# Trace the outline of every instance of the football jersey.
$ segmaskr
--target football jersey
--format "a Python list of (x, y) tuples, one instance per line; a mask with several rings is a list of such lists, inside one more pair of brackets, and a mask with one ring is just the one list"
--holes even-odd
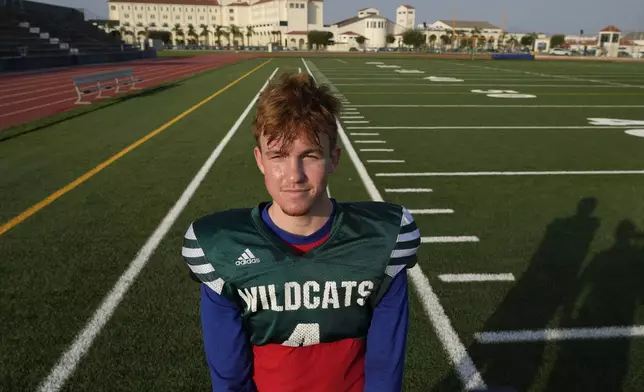
[(242, 309), (242, 321), (257, 355), (262, 353), (261, 347), (279, 345), (296, 349), (308, 346), (345, 342), (347, 353), (365, 349), (352, 340), (365, 338), (370, 323), (372, 312), (396, 275), (405, 268), (415, 265), (420, 236), (411, 216), (402, 206), (386, 203), (337, 203), (329, 236), (322, 244), (303, 254), (294, 250), (266, 226), (260, 217), (266, 202), (252, 209), (236, 209), (209, 215), (194, 222), (186, 233), (182, 253), (193, 274), (213, 291), (227, 298)]

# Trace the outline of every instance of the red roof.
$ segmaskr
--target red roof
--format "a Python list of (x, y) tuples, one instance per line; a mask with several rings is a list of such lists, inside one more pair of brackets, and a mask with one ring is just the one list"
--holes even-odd
[(292, 32), (288, 32), (287, 35), (307, 35), (308, 33), (308, 31), (290, 31)]
[(238, 3), (233, 3), (227, 5), (229, 6), (249, 6), (249, 3), (247, 2), (236, 2)]
[(610, 25), (606, 27), (603, 29), (599, 31), (601, 32), (622, 32), (617, 27), (613, 25)]
[(355, 36), (360, 35), (356, 33), (351, 31), (347, 31), (347, 32), (342, 33), (339, 35), (357, 35)]
[(275, 0), (261, 0), (257, 2), (252, 5), (256, 5), (265, 3), (268, 3), (273, 1)]
[(408, 5), (403, 5), (401, 6), (409, 9), (416, 9), (412, 6)]
[(157, 4), (167, 4), (186, 5), (209, 6), (219, 6), (218, 0), (109, 0), (110, 3), (114, 3), (125, 2), (134, 3)]

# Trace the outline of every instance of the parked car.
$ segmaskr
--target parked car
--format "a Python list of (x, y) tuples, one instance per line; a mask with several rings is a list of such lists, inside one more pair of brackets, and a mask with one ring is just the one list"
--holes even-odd
[(570, 54), (571, 53), (567, 50), (562, 48), (551, 48), (549, 52), (550, 55), (561, 56), (569, 56)]

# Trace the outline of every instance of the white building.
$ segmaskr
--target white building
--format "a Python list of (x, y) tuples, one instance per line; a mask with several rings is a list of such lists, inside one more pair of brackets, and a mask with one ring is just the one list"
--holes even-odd
[(417, 27), (425, 30), (430, 45), (438, 46), (440, 45), (452, 48), (458, 48), (466, 41), (471, 40), (475, 34), (476, 47), (491, 48), (496, 48), (503, 44), (508, 39), (501, 28), (485, 21), (438, 20), (435, 22), (427, 25), (423, 24), (418, 25)]
[[(120, 31), (126, 41), (131, 42), (137, 37), (141, 39), (149, 31), (165, 31), (171, 34), (172, 43), (199, 43), (207, 45), (238, 45), (265, 46), (272, 42), (292, 48), (303, 49), (307, 47), (307, 33), (313, 29), (333, 32), (335, 44), (327, 48), (332, 51), (345, 51), (354, 48), (378, 48), (387, 46), (387, 36), (400, 34), (406, 29), (415, 26), (415, 9), (408, 5), (398, 7), (396, 16), (399, 23), (395, 23), (382, 16), (379, 10), (374, 8), (359, 9), (357, 16), (329, 25), (324, 25), (323, 17), (324, 5), (323, 0), (250, 0), (250, 2), (240, 2), (236, 0), (108, 0), (109, 19), (119, 21), (120, 26), (111, 29)], [(361, 45), (357, 43), (360, 36), (365, 37), (365, 43)]]

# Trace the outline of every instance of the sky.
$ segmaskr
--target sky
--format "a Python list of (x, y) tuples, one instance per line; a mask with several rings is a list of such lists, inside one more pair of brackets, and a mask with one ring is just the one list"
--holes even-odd
[[(409, 4), (417, 9), (416, 24), (425, 22), (431, 23), (439, 19), (476, 20), (487, 21), (511, 32), (532, 32), (578, 34), (583, 29), (585, 34), (594, 35), (602, 28), (608, 25), (615, 25), (623, 31), (644, 31), (644, 0), (638, 0), (463, 0), (442, 1), (438, 0), (403, 0), (399, 1), (385, 0), (324, 0), (324, 24), (330, 24), (357, 15), (357, 10), (361, 8), (374, 7), (379, 9), (383, 15), (395, 21), (395, 10), (401, 4)], [(107, 0), (37, 0), (41, 2), (86, 9), (90, 17), (107, 18)]]

